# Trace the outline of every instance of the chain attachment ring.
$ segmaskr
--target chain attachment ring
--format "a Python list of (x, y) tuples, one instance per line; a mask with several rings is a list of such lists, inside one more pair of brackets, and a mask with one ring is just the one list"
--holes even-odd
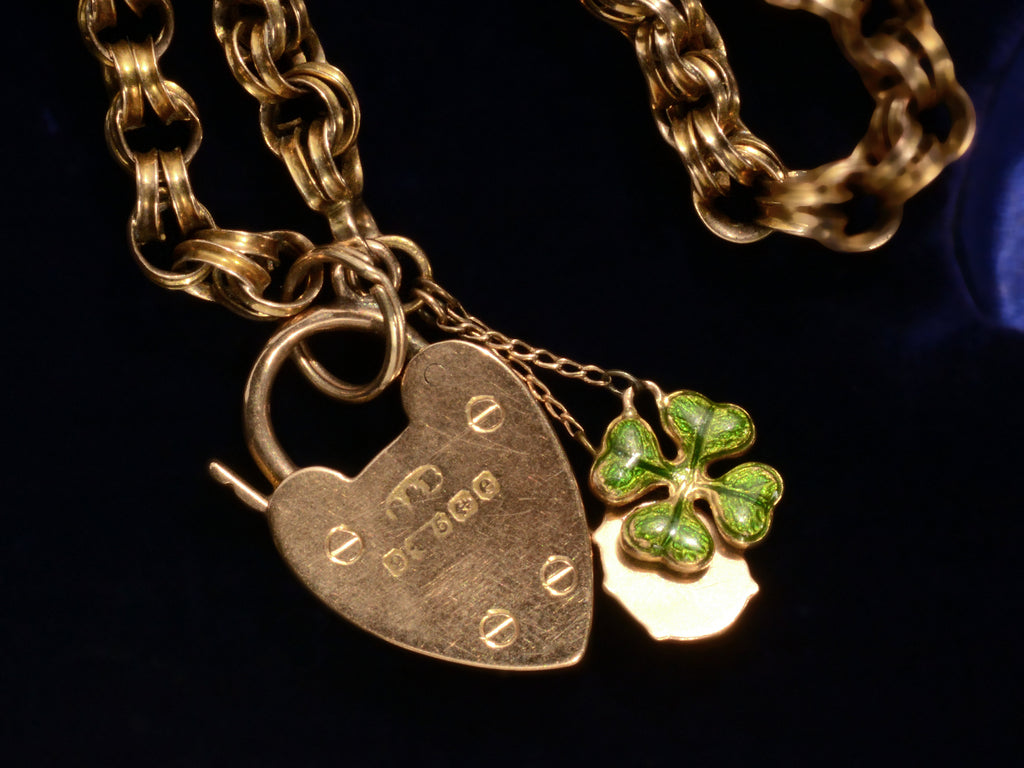
[[(373, 307), (383, 319), (386, 343), (384, 361), (375, 377), (364, 385), (355, 385), (337, 378), (316, 360), (305, 341), (297, 343), (292, 354), (303, 375), (319, 390), (328, 396), (349, 402), (367, 402), (377, 397), (401, 372), (407, 353), (407, 326), (403, 306), (390, 276), (371, 262), (366, 253), (354, 247), (334, 243), (311, 251), (296, 262), (296, 275), (301, 275), (316, 265), (334, 266), (353, 273), (371, 287), (363, 295), (353, 291), (339, 295), (338, 306)], [(341, 281), (335, 280), (335, 287)]]
[[(393, 328), (373, 307), (350, 305), (343, 307), (321, 307), (286, 323), (270, 340), (255, 363), (246, 387), (244, 399), (244, 419), (247, 443), (256, 463), (275, 487), (286, 477), (298, 469), (280, 445), (270, 420), (270, 393), (273, 381), (286, 359), (295, 355), (300, 345), (305, 344), (310, 336), (327, 331), (347, 330), (376, 333), (383, 331), (390, 340)], [(423, 346), (415, 336), (407, 338), (403, 336), (401, 346), (388, 348), (400, 351), (399, 372), (404, 363), (406, 354)], [(349, 387), (354, 396), (340, 396), (342, 392), (328, 393), (347, 402), (364, 402), (367, 398), (361, 396), (359, 387)]]

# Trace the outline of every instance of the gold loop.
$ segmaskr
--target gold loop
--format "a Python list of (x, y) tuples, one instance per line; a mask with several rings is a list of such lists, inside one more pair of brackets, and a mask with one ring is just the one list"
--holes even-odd
[(199, 229), (212, 228), (214, 224), (209, 212), (200, 204), (193, 191), (187, 170), (185, 157), (179, 148), (169, 152), (163, 151), (159, 152), (161, 171), (168, 199), (177, 219), (179, 231), (186, 237)]
[(362, 170), (355, 144), (359, 129), (360, 117), (358, 102), (351, 84), (340, 70), (323, 62), (304, 62), (293, 67), (284, 77), (285, 81), (300, 92), (316, 94), (324, 105), (326, 113), (308, 122), (281, 124), (279, 120), (282, 101), (263, 101), (260, 111), (261, 130), (268, 147), (283, 160), (307, 205), (330, 218), (335, 237), (340, 240), (377, 235), (376, 226), (360, 201), (363, 184)]
[[(418, 284), (422, 281), (433, 281), (432, 266), (426, 253), (418, 244), (408, 238), (400, 236), (380, 236), (375, 239), (390, 249), (400, 251), (411, 259), (419, 271), (411, 283)], [(421, 292), (412, 300), (403, 303), (403, 310), (407, 315), (417, 312), (424, 305), (424, 298)]]
[[(246, 32), (246, 25), (240, 22), (230, 30), (225, 38), (221, 40), (230, 70), (237, 81), (253, 96), (262, 102), (278, 100), (288, 97), (288, 90), (283, 93), (274, 87), (280, 82), (278, 77), (268, 77), (265, 72), (261, 73), (259, 65), (255, 61), (256, 52), (252, 49), (260, 50), (259, 28), (253, 27), (249, 35), (250, 53), (246, 54), (242, 47), (242, 39)], [(272, 43), (263, 39), (267, 47), (271, 47)], [(256, 68), (255, 72), (249, 66), (250, 61)], [(279, 72), (276, 67), (272, 70), (279, 76)], [(270, 58), (272, 54), (268, 54), (266, 58)]]
[[(196, 263), (209, 265), (213, 272), (212, 296), (243, 316), (255, 319), (280, 319), (294, 316), (308, 308), (319, 294), (323, 284), (323, 270), (308, 271), (293, 287), (284, 287), (284, 301), (275, 301), (264, 296), (271, 283), (271, 272), (278, 267), (285, 258), (303, 254), (312, 249), (312, 243), (299, 233), (286, 231), (256, 233), (228, 230), (211, 229), (195, 233), (194, 237), (182, 243), (175, 249), (176, 267)], [(301, 294), (293, 299), (294, 291), (301, 284)]]
[(289, 83), (275, 63), (283, 55), (274, 53), (272, 41), (267, 38), (268, 33), (264, 25), (254, 25), (250, 33), (249, 46), (251, 59), (261, 83), (265, 85), (273, 96), (263, 100), (276, 102), (294, 98), (303, 94), (301, 89)]
[(122, 130), (142, 128), (145, 123), (145, 107), (147, 103), (164, 124), (186, 116), (184, 111), (169, 92), (168, 85), (159, 70), (156, 51), (152, 39), (141, 43), (122, 41), (113, 44), (110, 49), (113, 61), (113, 70), (123, 102)]
[[(233, 290), (235, 283), (228, 287), (232, 292), (232, 298), (251, 315), (271, 319), (292, 317), (309, 308), (322, 290), (324, 279), (322, 269), (308, 271), (303, 280), (290, 286), (286, 283), (282, 291), (283, 301), (271, 300), (256, 292), (246, 283), (236, 284), (242, 295)], [(313, 248), (313, 243), (297, 232), (285, 231), (267, 233), (277, 244), (275, 251), (283, 249), (299, 258)], [(295, 298), (295, 291), (302, 284), (302, 291)], [(277, 260), (282, 260), (274, 253)]]
[(138, 214), (134, 214), (129, 218), (128, 229), (129, 233), (128, 237), (130, 249), (134, 259), (147, 278), (162, 287), (173, 290), (184, 290), (195, 293), (191, 289), (200, 284), (207, 278), (211, 271), (211, 266), (204, 264), (200, 264), (190, 271), (184, 272), (173, 270), (164, 270), (153, 265), (142, 253), (142, 246), (155, 240), (143, 240), (138, 237), (138, 229), (139, 225)]
[[(365, 307), (321, 308), (299, 318), (286, 325), (270, 339), (254, 366), (246, 387), (244, 405), (246, 439), (254, 459), (267, 478), (275, 485), (298, 469), (280, 446), (270, 418), (270, 395), (273, 381), (286, 359), (295, 354), (297, 348), (311, 336), (321, 332), (335, 330), (380, 331), (383, 325), (388, 345), (388, 364), (393, 358), (397, 360), (393, 376), (381, 387), (374, 386), (375, 382), (363, 387), (346, 386), (346, 390), (328, 393), (347, 402), (362, 402), (371, 399), (400, 373), (410, 346), (404, 322), (398, 327), (388, 324), (388, 319)], [(400, 329), (401, 337), (396, 336)]]
[[(195, 268), (184, 272), (173, 266), (171, 270), (161, 269), (152, 264), (142, 253), (142, 248), (150, 243), (163, 242), (166, 238), (163, 216), (168, 207), (175, 204), (164, 181), (164, 165), (160, 152), (152, 150), (136, 157), (135, 169), (137, 192), (137, 205), (128, 223), (129, 242), (134, 259), (149, 279), (165, 288), (194, 292), (193, 288), (207, 278), (210, 272), (209, 265), (199, 265)], [(212, 222), (209, 212), (190, 195), (189, 204), (194, 206), (190, 212), (195, 221)], [(185, 194), (178, 188), (174, 195), (184, 198)]]
[[(285, 7), (277, 0), (243, 0), (243, 3), (214, 0), (214, 23), (216, 35), (224, 50), (231, 70), (236, 79), (245, 89), (262, 103), (286, 100), (300, 94), (299, 90), (285, 80), (278, 65), (283, 63), (287, 70), (302, 62), (324, 60), (323, 50), (310, 25), (305, 5), (299, 0), (285, 1)], [(257, 6), (263, 10), (263, 18), (257, 18), (251, 14), (243, 15), (238, 12), (238, 5)]]
[[(116, 26), (118, 22), (115, 0), (80, 0), (78, 7), (78, 24), (83, 37), (91, 53), (102, 63), (107, 66), (115, 66), (111, 48), (100, 40), (100, 34)], [(153, 44), (158, 58), (166, 52), (173, 36), (174, 26), (173, 10), (169, 0), (123, 0), (124, 4), (139, 18), (151, 7), (156, 6), (159, 10), (161, 25)]]
[(332, 276), (333, 284), (336, 294), (342, 299), (367, 297), (374, 286), (386, 280), (390, 286), (397, 291), (402, 284), (402, 272), (400, 264), (392, 251), (379, 239), (362, 240), (357, 247), (342, 246), (350, 258), (358, 259), (363, 266), (362, 271), (353, 269), (331, 257), (337, 264)]
[(213, 0), (213, 19), (215, 34), (219, 42), (226, 48), (230, 40), (245, 23), (239, 12), (241, 6), (247, 9), (258, 7), (264, 12), (264, 18), (256, 21), (249, 20), (253, 27), (261, 29), (275, 60), (285, 54), (287, 42), (287, 32), (284, 12), (277, 0), (243, 0), (243, 2), (228, 2), (224, 0)]
[[(330, 134), (332, 155), (339, 155), (353, 145), (359, 130), (360, 114), (357, 97), (349, 80), (339, 69), (329, 64), (316, 61), (300, 63), (283, 75), (288, 84), (299, 83), (302, 93), (312, 93), (320, 97), (326, 108), (326, 116), (332, 125)], [(279, 133), (280, 103), (264, 102), (260, 109), (260, 124), (264, 139), (270, 149), (278, 156), (282, 153), (276, 148), (283, 139), (294, 134), (291, 128), (283, 135)]]
[(701, 195), (695, 186), (692, 194), (693, 204), (698, 215), (707, 228), (720, 237), (731, 242), (745, 244), (756, 242), (765, 238), (773, 232), (773, 228), (764, 224), (753, 222), (744, 222), (733, 219), (714, 207), (715, 199)]
[[(138, 155), (129, 147), (125, 132), (135, 126), (128, 125), (128, 96), (123, 89), (115, 95), (106, 116), (105, 132), (109, 148), (116, 160), (126, 169), (131, 169), (138, 161)], [(167, 122), (186, 122), (190, 124), (191, 132), (188, 143), (182, 149), (185, 165), (191, 163), (202, 141), (202, 129), (196, 105), (190, 95), (178, 85), (170, 81), (164, 81), (163, 85), (170, 100), (174, 106), (174, 113), (177, 117)]]
[(317, 389), (329, 396), (353, 402), (363, 402), (375, 398), (400, 372), (405, 355), (406, 326), (404, 309), (390, 276), (373, 264), (369, 256), (358, 249), (335, 243), (311, 251), (297, 260), (286, 281), (286, 290), (290, 292), (315, 264), (332, 264), (343, 270), (352, 272), (372, 285), (369, 291), (361, 296), (341, 293), (346, 306), (367, 306), (368, 299), (384, 319), (387, 344), (384, 363), (375, 378), (366, 385), (353, 385), (336, 377), (314, 358), (305, 341), (297, 343), (293, 355), (303, 374)]

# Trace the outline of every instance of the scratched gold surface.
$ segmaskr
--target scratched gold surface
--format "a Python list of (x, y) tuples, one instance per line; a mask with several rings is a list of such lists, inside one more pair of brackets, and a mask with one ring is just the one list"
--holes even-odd
[(733, 624), (758, 589), (742, 556), (723, 542), (714, 525), (707, 526), (715, 540), (716, 552), (707, 570), (697, 577), (678, 575), (661, 568), (645, 565), (623, 553), (619, 544), (619, 535), (622, 522), (622, 513), (608, 513), (600, 527), (592, 535), (601, 555), (605, 590), (612, 595), (658, 640), (694, 640), (719, 634)]
[(593, 605), (592, 550), (575, 477), (546, 417), (519, 379), (493, 354), (463, 341), (447, 341), (428, 346), (409, 362), (402, 383), (403, 403), (410, 425), (356, 477), (349, 478), (327, 467), (306, 467), (286, 477), (269, 499), (269, 520), (278, 548), (297, 575), (323, 602), (350, 621), (388, 641), (428, 655), (475, 666), (522, 670), (558, 667), (574, 663), (582, 656), (590, 630)]

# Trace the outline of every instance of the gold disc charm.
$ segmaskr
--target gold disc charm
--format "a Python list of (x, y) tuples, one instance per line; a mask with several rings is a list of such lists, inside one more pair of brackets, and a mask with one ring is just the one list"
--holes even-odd
[[(656, 640), (694, 640), (718, 634), (732, 625), (758, 589), (743, 556), (725, 547), (719, 547), (706, 570), (695, 577), (667, 572), (661, 568), (642, 565), (625, 553), (619, 545), (622, 520), (620, 515), (610, 512), (592, 536), (601, 554), (605, 590), (616, 598)], [(713, 526), (708, 526), (714, 538), (719, 538)]]

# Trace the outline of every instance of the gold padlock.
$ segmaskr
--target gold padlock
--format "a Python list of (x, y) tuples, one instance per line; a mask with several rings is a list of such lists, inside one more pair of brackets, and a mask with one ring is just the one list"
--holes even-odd
[[(232, 486), (243, 501), (267, 514), (277, 547), (294, 572), (325, 604), (360, 627), (392, 643), (439, 658), (482, 667), (524, 670), (572, 665), (581, 657), (588, 638), (593, 607), (592, 553), (582, 503), (574, 476), (547, 418), (520, 379), (495, 354), (463, 340), (428, 344), (415, 337), (389, 341), (387, 359), (399, 359), (403, 403), (410, 425), (353, 479), (326, 467), (297, 468), (278, 443), (270, 417), (270, 388), (284, 361), (309, 337), (324, 330), (382, 331), (386, 326), (380, 314), (367, 307), (320, 309), (288, 325), (270, 340), (254, 367), (246, 389), (244, 414), (248, 444), (257, 464), (276, 487), (267, 499), (217, 462), (210, 466), (215, 477)], [(379, 382), (361, 388), (334, 382), (337, 397), (358, 402)], [(406, 347), (414, 354), (403, 367)]]

